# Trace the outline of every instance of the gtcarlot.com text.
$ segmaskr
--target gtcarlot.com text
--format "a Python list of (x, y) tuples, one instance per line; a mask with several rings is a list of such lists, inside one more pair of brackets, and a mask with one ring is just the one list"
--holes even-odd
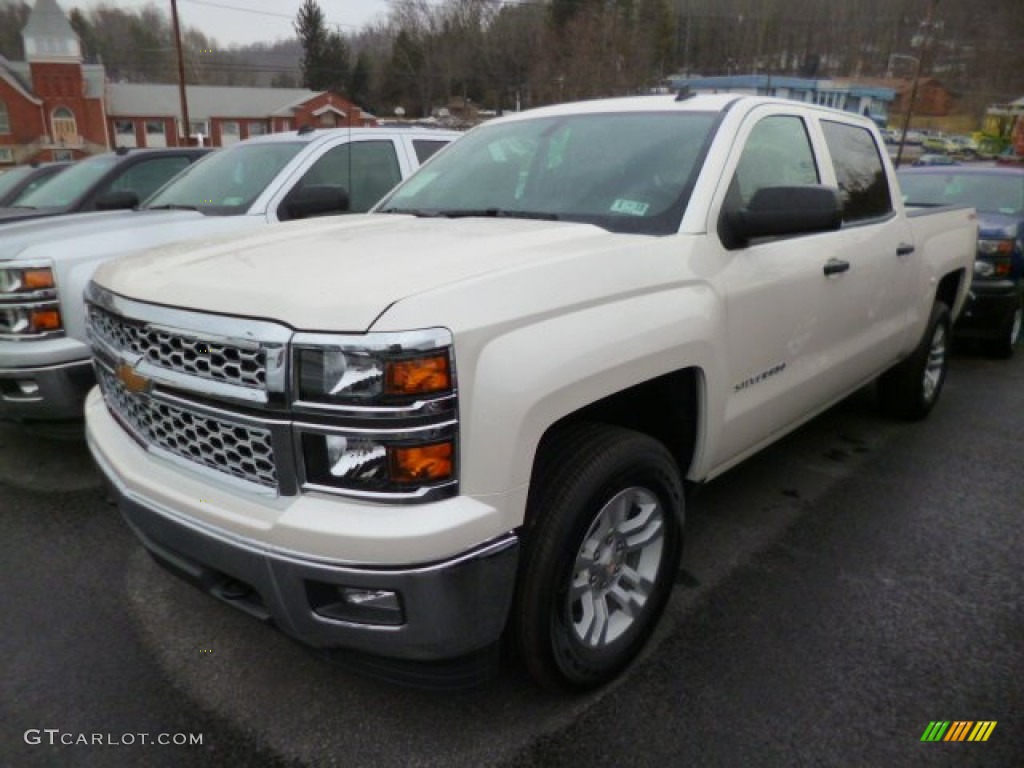
[(29, 729), (24, 732), (24, 740), (27, 745), (72, 746), (136, 746), (140, 745), (153, 746), (202, 746), (204, 734), (198, 733), (162, 733), (154, 734), (145, 732), (137, 733), (79, 733), (63, 731), (59, 729), (46, 728), (44, 729)]

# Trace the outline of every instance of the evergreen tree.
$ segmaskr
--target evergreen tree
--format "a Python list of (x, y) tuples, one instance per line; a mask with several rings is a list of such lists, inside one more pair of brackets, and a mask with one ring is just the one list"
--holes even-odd
[(329, 90), (341, 93), (347, 93), (351, 70), (349, 48), (347, 42), (339, 32), (333, 32), (328, 35), (327, 46), (321, 68), (322, 76), (319, 87), (313, 89), (318, 90)]
[(370, 105), (370, 90), (371, 86), (370, 59), (367, 53), (363, 51), (358, 55), (349, 83), (349, 96), (353, 102), (365, 109), (373, 111)]
[(347, 87), (350, 69), (348, 44), (339, 32), (332, 32), (328, 30), (324, 14), (316, 0), (305, 0), (298, 13), (293, 25), (303, 50), (301, 66), (303, 86), (315, 91), (330, 90), (344, 92)]
[(323, 64), (328, 48), (328, 33), (324, 14), (316, 0), (305, 0), (299, 10), (293, 25), (303, 50), (301, 62), (302, 82), (304, 86), (312, 90), (323, 90), (322, 83), (324, 78)]
[(27, 4), (21, 3), (6, 5), (0, 1), (0, 54), (11, 60), (18, 61), (24, 60), (23, 42), (21, 36), (21, 32), (27, 21), (31, 9)]

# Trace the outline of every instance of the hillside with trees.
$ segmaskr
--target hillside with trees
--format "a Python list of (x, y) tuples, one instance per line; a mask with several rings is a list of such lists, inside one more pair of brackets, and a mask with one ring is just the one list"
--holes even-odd
[[(946, 0), (936, 3), (931, 26), (924, 25), (930, 0), (447, 0), (390, 0), (388, 17), (349, 36), (327, 31), (316, 0), (307, 0), (295, 22), (296, 39), (287, 42), (224, 49), (193, 27), (183, 31), (189, 83), (329, 87), (342, 91), (367, 108), (385, 116), (401, 105), (409, 116), (429, 114), (430, 108), (458, 99), (495, 109), (650, 90), (672, 73), (711, 75), (735, 73), (856, 77), (909, 76), (921, 58), (924, 73), (938, 78), (959, 96), (962, 111), (980, 112), (986, 104), (1024, 96), (1024, 1), (994, 0), (981, 6), (969, 0)], [(167, 14), (153, 5), (134, 11), (101, 6), (69, 13), (89, 61), (103, 61), (112, 80), (174, 82), (176, 75), (171, 27)], [(20, 34), (28, 7), (17, 2), (0, 9), (0, 54), (20, 59)], [(315, 54), (329, 57), (329, 63), (310, 79), (310, 40)], [(324, 39), (314, 38), (323, 25)]]

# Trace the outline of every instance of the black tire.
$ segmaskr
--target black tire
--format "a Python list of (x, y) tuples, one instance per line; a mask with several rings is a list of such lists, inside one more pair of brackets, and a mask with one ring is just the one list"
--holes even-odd
[(1024, 308), (1019, 301), (1017, 306), (1013, 312), (1008, 314), (1001, 325), (998, 337), (986, 342), (985, 350), (990, 356), (1001, 359), (1008, 359), (1013, 356), (1014, 346), (1019, 342), (1024, 318)]
[(950, 311), (944, 303), (937, 301), (934, 305), (925, 331), (917, 347), (912, 354), (881, 376), (878, 383), (879, 396), (883, 408), (893, 416), (908, 420), (920, 420), (928, 415), (938, 400), (947, 374), (950, 345)]
[[(672, 456), (661, 443), (641, 433), (608, 425), (576, 424), (558, 432), (542, 445), (528, 504), (528, 519), (513, 615), (513, 637), (522, 660), (533, 678), (545, 688), (562, 691), (592, 688), (610, 681), (637, 655), (652, 632), (675, 583), (681, 549), (684, 500), (680, 475)], [(623, 600), (632, 605), (627, 612)]]

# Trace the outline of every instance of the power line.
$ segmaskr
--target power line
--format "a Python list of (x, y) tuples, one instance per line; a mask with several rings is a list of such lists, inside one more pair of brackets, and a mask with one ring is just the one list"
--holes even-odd
[[(238, 12), (275, 18), (285, 19), (289, 21), (294, 21), (295, 17), (294, 15), (285, 14), (255, 9), (207, 0), (181, 0), (190, 4), (210, 7)], [(340, 26), (358, 29), (358, 25), (332, 21), (325, 18), (325, 23), (330, 26), (339, 27)]]

